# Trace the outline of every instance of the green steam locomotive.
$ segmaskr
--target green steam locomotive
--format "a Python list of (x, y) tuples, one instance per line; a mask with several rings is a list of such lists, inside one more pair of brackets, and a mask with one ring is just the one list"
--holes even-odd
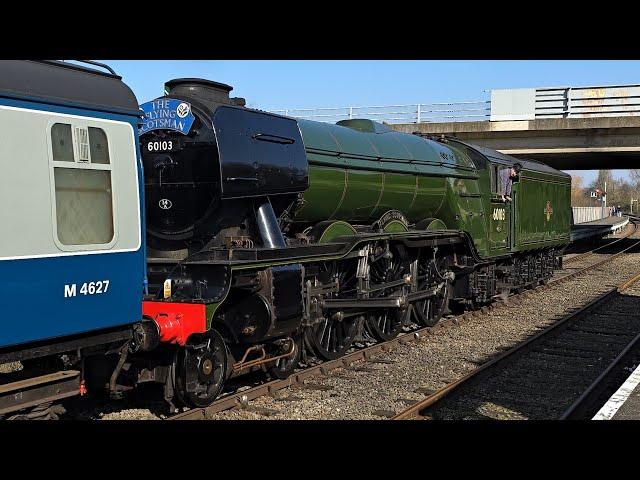
[[(145, 315), (159, 325), (160, 332), (140, 330), (137, 341), (144, 347), (159, 333), (173, 353), (139, 367), (139, 373), (166, 381), (166, 398), (194, 406), (209, 405), (220, 392), (226, 378), (261, 368), (282, 379), (298, 365), (301, 353), (329, 360), (342, 356), (359, 336), (384, 341), (396, 336), (411, 323), (432, 327), (448, 310), (476, 308), (512, 291), (545, 283), (560, 264), (563, 251), (570, 239), (570, 176), (538, 162), (521, 160), (450, 138), (434, 139), (395, 132), (385, 125), (363, 119), (341, 121), (334, 125), (295, 119), (247, 108), (243, 99), (229, 97), (231, 86), (200, 79), (178, 79), (166, 83), (166, 95), (142, 106), (147, 114), (140, 133), (145, 182), (149, 292), (154, 301), (145, 303)], [(160, 368), (172, 373), (152, 376)]]

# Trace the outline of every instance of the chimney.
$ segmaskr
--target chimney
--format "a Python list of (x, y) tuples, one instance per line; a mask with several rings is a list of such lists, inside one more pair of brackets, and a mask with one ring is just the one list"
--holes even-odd
[(229, 105), (244, 106), (246, 102), (243, 98), (238, 97), (230, 98), (229, 93), (233, 88), (232, 86), (217, 82), (204, 79), (192, 78), (181, 78), (171, 80), (165, 83), (165, 91), (167, 95), (178, 95), (188, 97), (193, 97), (198, 99), (210, 107), (213, 111), (222, 105)]

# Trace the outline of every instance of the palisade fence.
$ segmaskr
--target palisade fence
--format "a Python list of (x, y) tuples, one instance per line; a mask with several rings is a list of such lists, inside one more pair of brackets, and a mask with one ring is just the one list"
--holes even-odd
[(612, 215), (612, 207), (607, 207), (604, 209), (600, 206), (595, 207), (572, 207), (573, 221), (574, 224), (584, 223), (599, 220), (608, 217)]
[(490, 90), (490, 99), (482, 100), (449, 102), (422, 104), (408, 104), (377, 106), (354, 106), (325, 108), (273, 110), (271, 112), (293, 117), (331, 123), (354, 118), (365, 118), (389, 124), (443, 123), (447, 122), (532, 120), (550, 118), (578, 118), (624, 116), (640, 116), (640, 84), (602, 86), (504, 89)]

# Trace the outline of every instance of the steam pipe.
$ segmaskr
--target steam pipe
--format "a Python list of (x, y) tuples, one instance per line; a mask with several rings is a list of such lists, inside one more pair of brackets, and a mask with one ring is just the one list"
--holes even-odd
[(271, 249), (286, 247), (286, 243), (279, 226), (278, 221), (272, 206), (269, 200), (265, 199), (262, 203), (257, 203), (256, 213), (256, 221), (260, 235), (262, 239), (264, 247)]

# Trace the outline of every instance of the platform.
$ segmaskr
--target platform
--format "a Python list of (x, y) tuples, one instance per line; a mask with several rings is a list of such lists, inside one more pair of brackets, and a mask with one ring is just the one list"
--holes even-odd
[(596, 414), (592, 420), (640, 420), (640, 366), (638, 366), (622, 385)]
[(593, 237), (601, 237), (614, 232), (626, 226), (629, 221), (629, 217), (625, 216), (620, 217), (616, 216), (611, 216), (599, 220), (573, 225), (571, 228), (571, 242), (586, 239)]

